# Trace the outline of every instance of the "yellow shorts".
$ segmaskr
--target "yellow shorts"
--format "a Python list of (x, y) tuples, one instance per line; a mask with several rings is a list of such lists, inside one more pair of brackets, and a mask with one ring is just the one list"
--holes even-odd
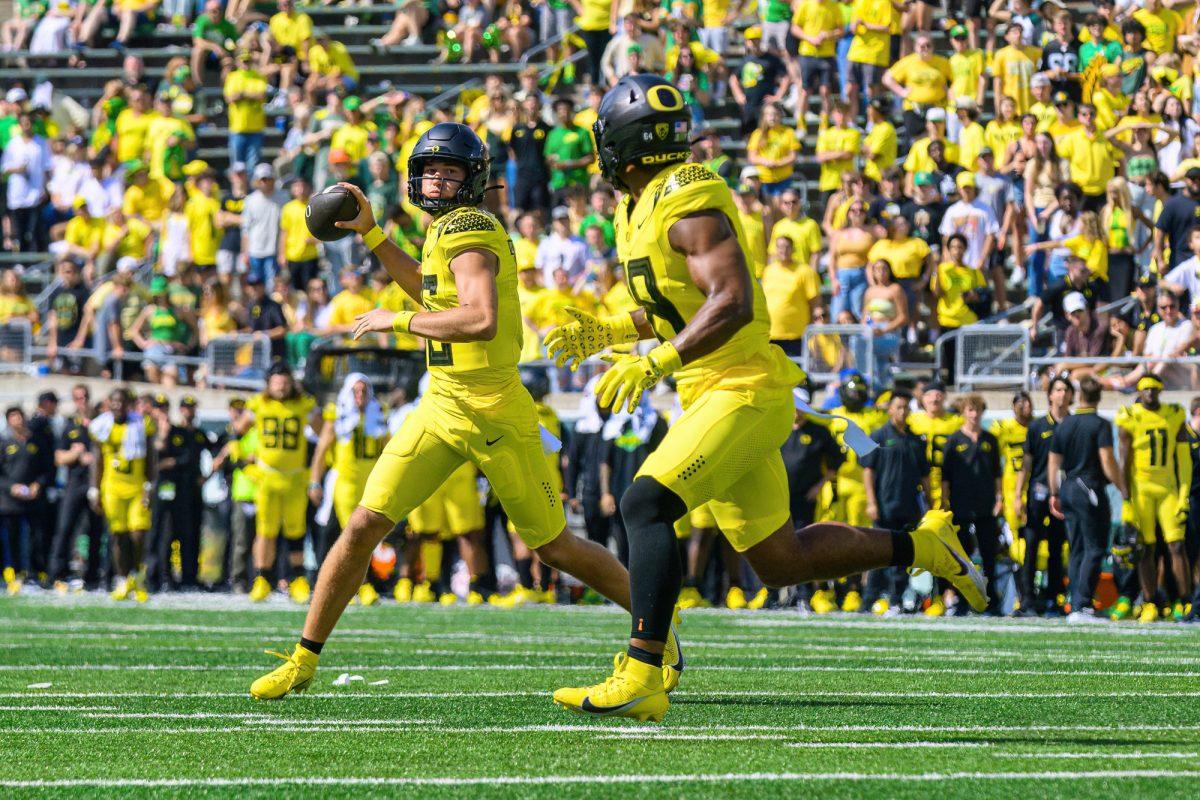
[(449, 539), (483, 529), (485, 517), (477, 489), (475, 467), (469, 463), (465, 463), (454, 471), (442, 486), (427, 500), (411, 512), (407, 517), (408, 526), (413, 533), (424, 535), (440, 534), (443, 539)]
[(149, 507), (145, 501), (143, 493), (138, 489), (135, 493), (115, 491), (111, 488), (103, 488), (101, 492), (103, 512), (111, 534), (124, 534), (134, 531), (148, 531), (151, 527), (151, 515)]
[(255, 503), (256, 509), (256, 535), (268, 539), (278, 538), (281, 529), (285, 538), (292, 540), (303, 539), (306, 529), (306, 514), (308, 505), (307, 488), (309, 473), (305, 470), (287, 473), (270, 470), (263, 465), (257, 465), (253, 472), (256, 483)]
[(1135, 479), (1131, 498), (1136, 522), (1140, 535), (1140, 541), (1144, 544), (1154, 543), (1157, 539), (1156, 529), (1161, 531), (1162, 540), (1167, 543), (1181, 542), (1185, 538), (1186, 528), (1179, 519), (1179, 506), (1177, 492), (1149, 481), (1141, 482)]
[(867, 501), (865, 487), (862, 482), (847, 478), (839, 475), (837, 481), (837, 514), (836, 521), (859, 527), (869, 527), (873, 524), (866, 512)]
[(753, 547), (783, 525), (790, 515), (788, 488), (780, 448), (791, 432), (795, 413), (791, 391), (774, 390), (715, 390), (703, 395), (679, 417), (657, 449), (644, 462), (637, 475), (652, 477), (683, 499), (689, 511), (707, 504), (716, 525), (739, 553)]
[(1002, 494), (1004, 501), (1003, 515), (1015, 542), (1020, 540), (1019, 532), (1021, 528), (1021, 524), (1015, 513), (1014, 507), (1016, 496), (1017, 474), (1005, 472), (1002, 477)]
[(333, 501), (333, 508), (340, 527), (345, 528), (354, 509), (361, 499), (365, 485), (365, 479), (359, 481), (345, 480), (339, 475), (335, 483)]
[(466, 462), (474, 464), (487, 478), (518, 534), (530, 548), (540, 547), (555, 539), (565, 529), (565, 515), (542, 446), (535, 406), (527, 391), (515, 379), (511, 387), (497, 393), (458, 398), (431, 391), (423, 397), (385, 448), (368, 479), (360, 505), (395, 522), (405, 518), (447, 481), (452, 473)]

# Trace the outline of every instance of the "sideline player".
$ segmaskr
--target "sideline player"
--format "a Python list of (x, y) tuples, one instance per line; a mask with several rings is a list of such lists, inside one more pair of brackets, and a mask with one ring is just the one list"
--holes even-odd
[(1138, 559), (1138, 571), (1144, 600), (1138, 622), (1153, 622), (1159, 618), (1156, 596), (1158, 584), (1158, 559), (1154, 548), (1160, 536), (1166, 547), (1166, 562), (1170, 565), (1179, 595), (1175, 600), (1172, 616), (1180, 622), (1185, 614), (1183, 602), (1191, 597), (1191, 576), (1184, 548), (1193, 467), (1185, 429), (1186, 411), (1179, 404), (1159, 402), (1164, 383), (1155, 375), (1147, 374), (1137, 381), (1138, 400), (1119, 410), (1116, 417), (1119, 439), (1119, 459), (1129, 487), (1133, 518), (1140, 535), (1141, 552)]
[(111, 593), (112, 600), (122, 601), (133, 595), (138, 603), (146, 602), (148, 596), (137, 566), (142, 564), (145, 540), (151, 525), (149, 498), (156, 471), (154, 448), (148, 445), (155, 431), (152, 419), (133, 410), (129, 391), (121, 386), (108, 395), (108, 409), (89, 423), (89, 434), (95, 444), (89, 500), (94, 497), (107, 522), (112, 541), (113, 566), (117, 581)]
[(941, 468), (945, 444), (949, 436), (956, 432), (962, 426), (963, 420), (961, 416), (946, 409), (946, 393), (944, 385), (940, 381), (936, 380), (925, 385), (920, 395), (921, 410), (911, 414), (909, 418), (909, 429), (925, 441), (927, 448), (927, 458), (930, 465), (930, 507), (937, 509), (945, 507), (941, 494), (942, 484)]
[(266, 391), (250, 397), (246, 405), (246, 411), (234, 426), (234, 435), (241, 436), (252, 427), (258, 432), (256, 452), (246, 470), (256, 484), (255, 504), (256, 512), (253, 563), (257, 574), (249, 594), (251, 601), (260, 602), (269, 598), (276, 586), (277, 540), (281, 530), (289, 545), (288, 559), (292, 575), (289, 579), (288, 591), (292, 601), (303, 604), (309, 600), (311, 589), (303, 571), (303, 549), (299, 546), (306, 533), (307, 491), (307, 442), (305, 432), (316, 403), (314, 398), (300, 391), (288, 366), (277, 361), (268, 371)]
[(571, 309), (573, 321), (546, 334), (547, 351), (560, 363), (578, 363), (612, 345), (654, 338), (661, 342), (645, 355), (608, 355), (611, 367), (596, 384), (601, 407), (636, 407), (645, 391), (673, 373), (684, 412), (641, 468), (620, 502), (629, 537), (633, 623), (627, 654), (618, 654), (614, 675), (596, 686), (559, 689), (554, 702), (581, 713), (661, 720), (668, 707), (661, 664), (681, 583), (681, 566), (673, 525), (690, 510), (709, 502), (718, 526), (768, 585), (777, 587), (847, 575), (885, 566), (914, 566), (951, 579), (979, 610), (984, 607), (984, 578), (970, 565), (947, 512), (929, 512), (915, 531), (884, 531), (823, 522), (797, 533), (790, 517), (788, 487), (780, 448), (791, 432), (795, 411), (793, 391), (804, 375), (769, 338), (769, 324), (763, 290), (752, 274), (750, 250), (728, 185), (705, 167), (687, 162), (690, 113), (680, 91), (659, 76), (643, 74), (624, 77), (605, 95), (594, 130), (603, 175), (626, 194), (615, 213), (618, 252), (630, 290), (640, 308), (602, 319)]
[[(325, 477), (329, 466), (335, 472), (332, 505), (340, 530), (345, 529), (351, 514), (362, 496), (368, 475), (378, 459), (387, 440), (387, 419), (368, 379), (363, 373), (354, 372), (347, 375), (335, 400), (327, 405), (323, 412), (324, 424), (312, 457), (308, 495), (315, 507), (321, 506), (324, 496)], [(358, 591), (358, 600), (369, 606), (379, 598), (371, 582), (364, 582)]]
[[(357, 187), (342, 183), (359, 200), (359, 217), (336, 225), (358, 232), (394, 280), (427, 310), (398, 312), (378, 308), (357, 317), (353, 336), (392, 331), (411, 333), (426, 339), (430, 387), (385, 448), (368, 481), (361, 501), (321, 568), (300, 641), (283, 665), (254, 682), (249, 692), (258, 699), (274, 699), (310, 686), (325, 641), (361, 584), (375, 546), (464, 462), (472, 462), (484, 473), (521, 537), (546, 565), (566, 571), (623, 607), (630, 608), (628, 573), (606, 548), (568, 533), (561, 503), (547, 465), (533, 400), (521, 383), (517, 368), (522, 332), (513, 244), (499, 220), (481, 209), (491, 163), (484, 144), (470, 128), (457, 123), (440, 123), (421, 135), (408, 161), (410, 202), (437, 217), (427, 234), (420, 263), (406, 254), (376, 226), (369, 202)], [(673, 635), (666, 684), (672, 687), (684, 665)]]
[(1021, 471), (1025, 445), (1032, 416), (1032, 401), (1028, 392), (1019, 389), (1012, 397), (1013, 417), (994, 421), (990, 429), (998, 440), (1002, 461), (1002, 490), (1004, 501), (1003, 517), (1008, 527), (1011, 544), (1009, 554), (1015, 564), (1023, 564), (1023, 543), (1017, 499), (1018, 477)]

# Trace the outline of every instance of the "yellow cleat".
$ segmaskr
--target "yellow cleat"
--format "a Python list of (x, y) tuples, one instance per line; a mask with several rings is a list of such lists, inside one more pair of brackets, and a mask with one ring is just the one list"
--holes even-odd
[(685, 661), (679, 639), (676, 626), (682, 624), (678, 608), (673, 612), (673, 622), (669, 630), (663, 653), (662, 681), (666, 692), (670, 693), (677, 687), (680, 681), (681, 674), (685, 667)]
[(443, 606), (452, 606), (456, 604), (458, 600), (457, 596), (451, 592), (447, 592), (440, 595), (437, 602)]
[(269, 598), (273, 590), (269, 581), (263, 576), (259, 574), (255, 579), (248, 596), (251, 601), (256, 603), (264, 601)]
[(311, 596), (311, 587), (305, 576), (301, 575), (290, 582), (288, 588), (288, 592), (291, 599), (294, 603), (300, 604), (304, 604), (308, 603)]
[(918, 570), (928, 571), (935, 576), (949, 580), (975, 610), (981, 612), (987, 608), (987, 580), (971, 562), (958, 539), (957, 528), (953, 523), (950, 511), (931, 510), (926, 513), (918, 527), (911, 534), (914, 551), (914, 560), (911, 571)]
[(831, 590), (825, 589), (813, 593), (810, 604), (814, 614), (822, 615), (835, 611), (837, 607), (833, 600)]
[(319, 656), (298, 644), (291, 656), (274, 651), (264, 651), (283, 659), (285, 663), (269, 673), (255, 680), (250, 688), (251, 697), (261, 700), (273, 700), (280, 699), (289, 693), (302, 693), (310, 687), (317, 667)]
[(412, 601), (413, 597), (413, 584), (411, 580), (407, 578), (403, 578), (397, 581), (394, 591), (394, 598), (399, 603), (408, 603)]
[(8, 581), (6, 585), (6, 590), (9, 596), (14, 596), (20, 593), (23, 587), (23, 581), (15, 579), (14, 580)]
[(11, 583), (16, 580), (16, 573), (14, 568), (10, 566), (3, 569), (2, 576), (3, 582), (6, 584)]
[(873, 604), (871, 608), (871, 614), (878, 616), (883, 616), (890, 610), (890, 602), (885, 598), (878, 598)]
[(118, 602), (128, 599), (135, 590), (136, 586), (135, 579), (131, 576), (127, 576), (124, 580), (118, 579), (118, 584), (110, 594), (111, 599)]
[(416, 585), (413, 589), (411, 601), (415, 603), (433, 603), (437, 599), (432, 590), (432, 588), (428, 581)]
[(679, 594), (678, 606), (683, 609), (694, 608), (704, 608), (711, 607), (711, 604), (704, 598), (696, 587), (684, 587)]
[(941, 596), (934, 597), (929, 605), (923, 612), (926, 617), (941, 617), (945, 615), (947, 609)]
[(844, 596), (841, 608), (842, 612), (855, 613), (861, 610), (863, 601), (860, 593), (856, 591), (851, 590)]
[(737, 610), (746, 608), (748, 604), (743, 590), (739, 587), (731, 587), (728, 591), (725, 600), (725, 604), (727, 608)]
[(357, 597), (363, 606), (369, 606), (375, 604), (379, 599), (379, 594), (371, 583), (364, 583), (359, 589)]
[(1158, 608), (1154, 602), (1145, 602), (1142, 607), (1138, 619), (1138, 623), (1152, 623), (1158, 621), (1160, 616)]
[(669, 699), (662, 683), (662, 671), (650, 665), (627, 658), (626, 653), (618, 653), (614, 659), (614, 673), (602, 683), (590, 687), (562, 688), (556, 691), (553, 696), (555, 704), (579, 713), (592, 716), (612, 716), (627, 717), (643, 721), (661, 721), (669, 708)]
[(468, 606), (473, 606), (485, 604), (485, 600), (479, 592), (473, 590), (468, 593), (466, 601)]
[(762, 587), (753, 598), (749, 600), (747, 607), (752, 610), (760, 610), (764, 608), (769, 598), (769, 591), (766, 587)]
[(557, 596), (555, 590), (551, 588), (539, 592), (535, 591), (536, 598), (534, 602), (540, 604), (557, 605)]

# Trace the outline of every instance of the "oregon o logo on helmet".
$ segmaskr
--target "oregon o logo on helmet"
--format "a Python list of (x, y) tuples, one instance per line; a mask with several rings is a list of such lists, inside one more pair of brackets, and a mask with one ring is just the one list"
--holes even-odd
[(646, 100), (652, 109), (661, 112), (672, 112), (682, 110), (685, 104), (682, 94), (674, 86), (666, 85), (654, 85), (646, 93)]
[(440, 147), (439, 145), (434, 145), (429, 148), (429, 152), (435, 153), (439, 152), (441, 148)]

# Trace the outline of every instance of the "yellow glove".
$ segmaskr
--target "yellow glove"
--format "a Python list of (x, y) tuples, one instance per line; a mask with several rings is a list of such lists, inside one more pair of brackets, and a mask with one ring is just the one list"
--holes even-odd
[(659, 380), (682, 366), (679, 354), (670, 342), (658, 346), (645, 356), (621, 355), (607, 355), (602, 357), (612, 365), (600, 378), (595, 387), (597, 404), (601, 407), (619, 411), (623, 403), (630, 413), (637, 407), (645, 390), (654, 386)]
[(563, 310), (576, 321), (550, 329), (544, 339), (547, 355), (554, 360), (557, 366), (561, 367), (569, 364), (572, 371), (576, 370), (582, 361), (616, 344), (627, 344), (635, 342), (640, 338), (631, 315), (626, 313), (611, 317), (598, 317), (573, 307), (568, 307)]

